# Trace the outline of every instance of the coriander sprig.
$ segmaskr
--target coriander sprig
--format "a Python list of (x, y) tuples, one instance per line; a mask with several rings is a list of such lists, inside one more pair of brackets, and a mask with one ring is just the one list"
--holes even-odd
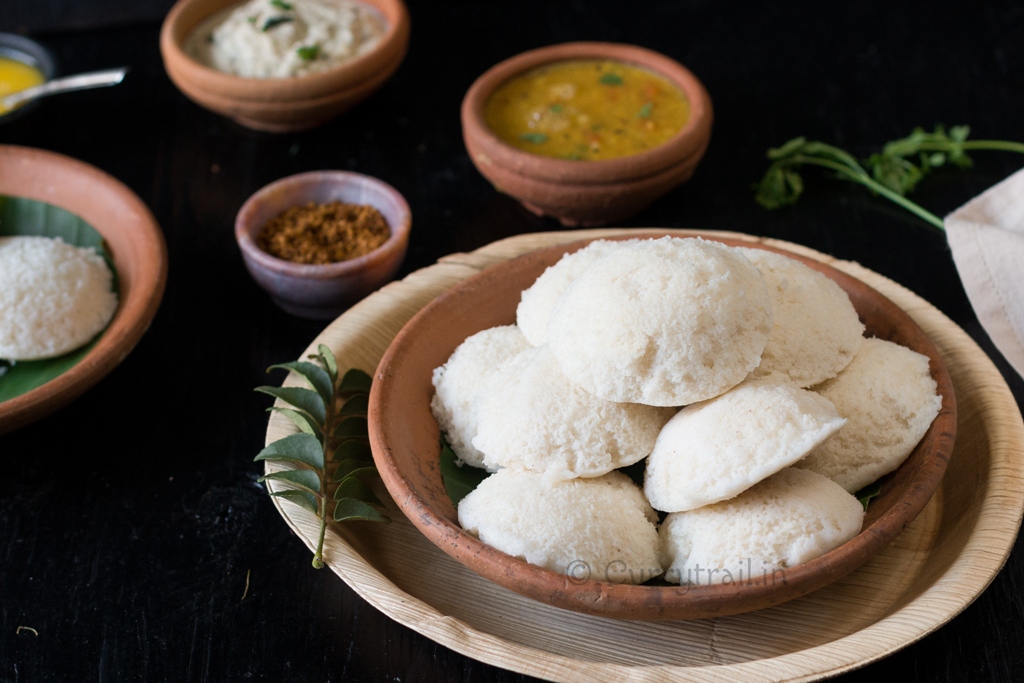
[(791, 140), (781, 147), (769, 150), (767, 156), (774, 161), (756, 188), (756, 201), (766, 208), (773, 209), (795, 203), (803, 192), (803, 178), (793, 168), (805, 165), (814, 165), (834, 171), (841, 178), (861, 184), (907, 209), (940, 229), (943, 227), (941, 219), (874, 179), (855, 158), (839, 148), (821, 142), (809, 141), (801, 137)]
[(335, 501), (332, 519), (337, 522), (352, 520), (388, 522), (389, 518), (378, 510), (383, 504), (362, 479), (377, 474), (370, 451), (366, 415), (371, 377), (360, 370), (352, 369), (339, 378), (336, 359), (328, 347), (321, 345), (308, 359), (314, 362), (299, 361), (274, 365), (267, 370), (282, 369), (295, 372), (307, 381), (309, 388), (260, 386), (255, 390), (279, 399), (291, 407), (275, 406), (269, 409), (288, 417), (301, 431), (271, 443), (255, 457), (256, 461), (268, 461), (290, 464), (292, 468), (266, 474), (257, 481), (275, 480), (285, 487), (270, 492), (270, 496), (286, 498), (315, 514), (320, 522), (318, 542), (312, 563), (315, 568), (323, 567), (322, 554), (330, 501)]
[(802, 137), (791, 140), (781, 147), (769, 150), (767, 156), (773, 162), (760, 182), (756, 186), (756, 201), (770, 210), (795, 203), (803, 191), (802, 177), (795, 169), (803, 165), (819, 166), (835, 172), (839, 178), (858, 183), (896, 203), (940, 229), (944, 229), (943, 220), (906, 197), (932, 169), (949, 164), (962, 168), (971, 167), (972, 161), (966, 152), (970, 150), (998, 150), (1024, 153), (1024, 143), (994, 140), (968, 140), (970, 129), (966, 126), (953, 126), (948, 131), (938, 125), (931, 134), (918, 127), (907, 137), (887, 143), (879, 153), (874, 154), (862, 163), (844, 150), (821, 142), (809, 141)]

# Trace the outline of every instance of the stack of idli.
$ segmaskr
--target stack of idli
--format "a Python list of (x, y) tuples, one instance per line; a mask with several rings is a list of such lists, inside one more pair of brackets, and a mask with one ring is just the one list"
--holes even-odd
[(109, 323), (117, 307), (117, 295), (112, 288), (112, 273), (102, 257), (92, 250), (69, 245), (58, 239), (34, 236), (0, 237), (0, 358), (13, 361), (41, 360), (62, 355), (87, 343)]
[[(789, 257), (762, 249), (735, 248), (700, 238), (665, 238), (655, 240), (595, 241), (549, 267), (521, 297), (515, 325), (486, 330), (467, 339), (434, 374), (433, 412), (461, 462), (494, 472), (459, 503), (461, 526), (500, 551), (571, 576), (638, 584), (664, 572), (667, 581), (702, 584), (775, 578), (775, 573), (831, 551), (860, 532), (865, 509), (852, 493), (900, 465), (937, 415), (940, 400), (925, 357), (891, 343), (863, 338), (864, 327), (846, 293), (828, 277)], [(641, 485), (616, 471), (646, 459)]]

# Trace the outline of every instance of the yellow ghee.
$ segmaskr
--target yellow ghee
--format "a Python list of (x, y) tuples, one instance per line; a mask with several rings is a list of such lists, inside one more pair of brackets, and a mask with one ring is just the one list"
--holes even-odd
[(679, 132), (690, 116), (690, 106), (683, 92), (665, 78), (642, 68), (611, 60), (574, 60), (549, 64), (514, 77), (496, 89), (485, 105), (485, 119), (489, 127), (501, 140), (521, 150), (549, 157), (576, 160), (595, 160), (612, 159), (636, 154), (663, 144)]
[[(14, 93), (44, 83), (44, 76), (40, 71), (25, 63), (12, 58), (0, 57), (0, 99)], [(7, 113), (7, 108), (0, 104), (0, 114)]]

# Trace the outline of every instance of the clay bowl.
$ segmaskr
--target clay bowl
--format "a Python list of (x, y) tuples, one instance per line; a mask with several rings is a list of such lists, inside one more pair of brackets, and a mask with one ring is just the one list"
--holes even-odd
[(289, 132), (313, 128), (339, 115), (380, 88), (398, 67), (405, 55), (409, 39), (410, 25), (407, 9), (401, 0), (359, 0), (379, 10), (387, 25), (387, 31), (377, 46), (369, 52), (326, 71), (300, 77), (264, 79), (244, 78), (220, 72), (196, 62), (184, 52), (183, 45), (190, 32), (207, 18), (232, 5), (239, 4), (240, 0), (178, 0), (163, 23), (160, 36), (160, 49), (168, 75), (177, 87), (188, 97), (201, 106), (232, 119), (246, 127), (269, 132)]
[[(411, 224), (411, 212), (403, 196), (391, 186), (373, 177), (346, 171), (316, 171), (286, 177), (264, 187), (249, 198), (237, 213), (235, 235), (247, 269), (259, 285), (270, 294), (275, 303), (290, 314), (311, 319), (333, 319), (349, 306), (392, 279), (400, 267), (406, 252)], [(265, 224), (290, 207), (311, 202), (320, 204), (334, 201), (370, 205), (380, 210), (391, 230), (391, 235), (383, 245), (363, 256), (346, 261), (323, 265), (298, 264), (272, 256), (257, 246), (256, 237)]]
[[(805, 564), (778, 572), (773, 576), (724, 585), (676, 586), (633, 586), (567, 576), (529, 564), (486, 545), (459, 527), (456, 511), (444, 489), (439, 468), (439, 428), (430, 411), (432, 369), (444, 363), (464, 338), (489, 327), (514, 323), (521, 291), (565, 253), (582, 248), (586, 241), (543, 249), (491, 267), (436, 298), (407, 323), (387, 350), (376, 371), (369, 404), (370, 439), (376, 464), (392, 498), (418, 529), (440, 548), (475, 572), (517, 593), (558, 607), (597, 615), (634, 620), (672, 620), (717, 617), (769, 607), (807, 594), (851, 572), (884, 547), (921, 511), (939, 484), (952, 451), (956, 424), (956, 407), (951, 381), (934, 345), (906, 313), (875, 290), (852, 277), (815, 261), (781, 251), (834, 279), (849, 295), (870, 334), (899, 343), (927, 355), (942, 398), (942, 409), (918, 447), (896, 471), (882, 480), (881, 493), (870, 505), (862, 532), (844, 545)], [(758, 246), (751, 243), (708, 237), (731, 245)]]
[(0, 145), (0, 195), (18, 196), (53, 204), (81, 217), (103, 236), (112, 255), (118, 277), (119, 305), (114, 317), (93, 348), (76, 364), (53, 380), (24, 394), (0, 403), (0, 433), (8, 432), (53, 412), (74, 400), (110, 372), (129, 354), (148, 327), (161, 301), (167, 277), (167, 254), (162, 232), (146, 205), (122, 183), (94, 167), (66, 156), (30, 148)]
[[(691, 177), (709, 142), (712, 123), (712, 107), (709, 95), (699, 80), (686, 68), (664, 55), (636, 46), (607, 43), (583, 42), (556, 45), (526, 52), (498, 64), (486, 72), (473, 83), (462, 102), (461, 115), (464, 141), (474, 165), (498, 190), (515, 198), (533, 213), (553, 216), (566, 225), (597, 225), (628, 218)], [(489, 129), (484, 118), (484, 106), (495, 89), (516, 75), (549, 63), (582, 59), (607, 59), (635, 65), (660, 74), (678, 87), (690, 102), (691, 118), (674, 138), (651, 150), (618, 159), (591, 161), (573, 161), (540, 156), (517, 149), (503, 142)]]
[[(56, 63), (51, 52), (35, 41), (19, 35), (7, 33), (0, 33), (0, 57), (17, 60), (34, 68), (41, 72), (46, 82), (52, 79), (56, 76)], [(4, 114), (0, 115), (0, 123), (10, 122), (22, 116), (38, 106), (40, 100), (33, 100)]]

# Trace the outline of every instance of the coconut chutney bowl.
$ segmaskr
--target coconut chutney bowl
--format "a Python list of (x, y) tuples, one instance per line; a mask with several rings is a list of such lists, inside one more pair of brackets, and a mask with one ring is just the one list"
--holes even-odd
[[(523, 53), (493, 66), (473, 83), (462, 101), (461, 116), (464, 141), (474, 166), (500, 191), (513, 197), (535, 214), (552, 216), (565, 225), (598, 225), (630, 217), (691, 177), (710, 141), (713, 114), (710, 97), (701, 82), (684, 66), (662, 54), (638, 46), (593, 42), (581, 42), (555, 45)], [(497, 90), (516, 77), (553, 64), (584, 60), (603, 60), (655, 73), (677, 89), (689, 104), (689, 117), (672, 138), (644, 150), (615, 158), (580, 160), (569, 154), (559, 158), (530, 152), (501, 138), (488, 122), (488, 103)], [(627, 127), (646, 124), (651, 118), (650, 106), (645, 104), (628, 113)], [(614, 89), (619, 84), (602, 76), (600, 83)], [(536, 140), (536, 133), (524, 133), (520, 138)], [(598, 137), (607, 133), (594, 126), (593, 134)], [(561, 105), (553, 104), (548, 108), (561, 114)]]
[[(405, 198), (390, 185), (370, 176), (346, 171), (315, 171), (285, 177), (260, 189), (243, 204), (236, 217), (235, 234), (246, 268), (260, 287), (267, 291), (278, 306), (290, 314), (310, 319), (333, 319), (354, 303), (391, 280), (404, 260), (411, 227), (411, 213)], [(347, 260), (323, 265), (296, 263), (274, 256), (259, 247), (257, 237), (261, 229), (270, 221), (289, 208), (310, 203), (325, 204), (334, 201), (372, 206), (381, 213), (391, 231), (387, 241), (369, 253)]]
[(229, 118), (246, 127), (267, 132), (291, 132), (314, 128), (334, 118), (371, 95), (387, 81), (404, 59), (409, 39), (410, 25), (408, 12), (402, 0), (358, 0), (381, 16), (385, 25), (385, 33), (371, 50), (325, 70), (301, 76), (278, 78), (247, 78), (226, 73), (200, 63), (187, 54), (184, 46), (191, 33), (211, 16), (241, 2), (237, 0), (179, 0), (168, 14), (161, 28), (160, 49), (168, 76), (179, 90), (198, 105)]
[[(471, 570), (512, 591), (553, 606), (606, 617), (649, 621), (711, 618), (771, 607), (810, 593), (854, 571), (893, 540), (918, 515), (938, 487), (953, 449), (956, 429), (956, 405), (951, 379), (934, 344), (906, 312), (868, 285), (825, 264), (767, 246), (710, 236), (705, 236), (735, 246), (752, 246), (781, 252), (830, 277), (846, 291), (866, 328), (866, 334), (897, 342), (927, 356), (942, 402), (940, 411), (920, 443), (898, 469), (880, 480), (881, 493), (870, 502), (861, 532), (848, 542), (810, 561), (762, 577), (756, 570), (731, 583), (708, 585), (630, 585), (602, 579), (601, 568), (567, 567), (568, 575), (533, 565), (487, 545), (460, 527), (456, 510), (446, 491), (440, 468), (440, 430), (431, 410), (433, 369), (445, 363), (457, 346), (469, 336), (490, 327), (514, 324), (521, 292), (565, 253), (581, 249), (588, 241), (546, 248), (493, 266), (442, 294), (409, 320), (390, 345), (375, 371), (368, 412), (371, 446), (378, 470), (395, 503), (419, 530), (438, 547)], [(619, 238), (658, 237), (666, 233), (640, 233)]]

